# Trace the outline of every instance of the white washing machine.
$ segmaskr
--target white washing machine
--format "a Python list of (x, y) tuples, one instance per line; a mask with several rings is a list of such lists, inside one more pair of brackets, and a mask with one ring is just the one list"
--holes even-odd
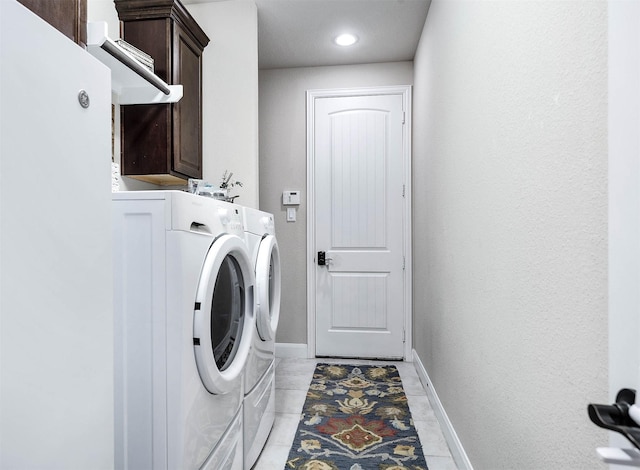
[(245, 366), (255, 328), (254, 305), (254, 268), (244, 238), (241, 209), (235, 205), (179, 191), (146, 191), (113, 193), (115, 280), (115, 424), (116, 468), (141, 469), (243, 469), (243, 383)]
[(281, 278), (279, 249), (275, 235), (274, 219), (272, 214), (244, 207), (244, 224), (246, 241), (255, 271), (255, 330), (245, 370), (244, 427), (245, 469), (252, 468), (267, 440), (275, 419), (275, 339), (280, 310)]

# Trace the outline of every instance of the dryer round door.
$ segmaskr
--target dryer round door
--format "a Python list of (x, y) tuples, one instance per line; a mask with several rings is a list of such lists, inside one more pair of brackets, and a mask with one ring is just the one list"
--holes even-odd
[(256, 262), (256, 302), (257, 306), (256, 317), (257, 330), (262, 341), (275, 340), (275, 337), (279, 319), (281, 292), (281, 275), (279, 251), (278, 245), (276, 239), (273, 235), (267, 235), (260, 241)]
[(194, 316), (194, 349), (198, 372), (205, 387), (210, 393), (221, 394), (231, 391), (237, 378), (242, 374), (246, 362), (255, 325), (253, 292), (254, 286), (254, 277), (244, 241), (235, 235), (223, 235), (215, 240), (209, 249), (203, 265), (196, 296)]

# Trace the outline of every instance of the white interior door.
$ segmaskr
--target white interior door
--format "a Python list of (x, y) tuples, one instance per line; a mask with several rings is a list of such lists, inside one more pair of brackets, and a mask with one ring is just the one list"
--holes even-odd
[[(384, 95), (325, 97), (315, 99), (313, 143), (314, 160), (315, 242), (316, 261), (315, 273), (316, 356), (379, 358), (403, 358), (405, 333), (405, 256), (404, 243), (405, 183), (404, 138), (405, 113), (403, 94), (382, 94)], [(324, 264), (320, 252), (324, 252)]]

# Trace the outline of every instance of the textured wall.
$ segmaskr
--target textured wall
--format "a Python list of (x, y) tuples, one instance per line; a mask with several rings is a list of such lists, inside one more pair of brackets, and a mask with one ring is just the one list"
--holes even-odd
[(414, 345), (475, 469), (580, 469), (601, 467), (593, 449), (606, 443), (606, 433), (588, 422), (586, 403), (607, 400), (607, 3), (598, 1), (433, 1), (414, 64)]
[[(306, 200), (306, 91), (312, 89), (322, 89), (398, 85), (411, 85), (413, 76), (413, 65), (410, 61), (385, 64), (264, 70), (260, 71), (259, 107), (260, 137), (260, 209), (275, 213), (277, 237), (281, 252), (283, 284), (281, 314), (277, 337), (279, 343), (307, 343), (306, 253)], [(297, 223), (286, 223), (285, 208), (281, 203), (282, 191), (286, 189), (300, 189), (302, 194)]]
[(233, 188), (232, 195), (240, 195), (236, 202), (245, 206), (258, 208), (259, 191), (258, 136), (258, 70), (257, 9), (254, 1), (224, 1), (200, 4), (189, 4), (187, 8), (209, 37), (210, 42), (203, 54), (203, 179), (218, 185), (225, 170), (233, 172), (233, 179), (243, 182), (243, 187)]

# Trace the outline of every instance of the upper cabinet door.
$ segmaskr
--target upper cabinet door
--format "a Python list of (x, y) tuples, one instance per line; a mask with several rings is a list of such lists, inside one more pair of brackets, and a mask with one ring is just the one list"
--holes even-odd
[(183, 98), (173, 106), (173, 126), (174, 130), (173, 149), (174, 158), (173, 163), (174, 172), (187, 175), (202, 175), (202, 70), (201, 59), (202, 51), (194, 41), (179, 24), (174, 24), (173, 37), (173, 83), (183, 84)]
[(22, 4), (39, 16), (82, 47), (86, 47), (87, 0), (17, 0)]
[(202, 178), (202, 52), (210, 40), (193, 18), (178, 0), (114, 0), (122, 25), (123, 39), (155, 58), (155, 73), (169, 84), (183, 86), (183, 98), (175, 104), (128, 106), (122, 106), (122, 148), (121, 167), (123, 175), (160, 185), (185, 184), (188, 178)]

